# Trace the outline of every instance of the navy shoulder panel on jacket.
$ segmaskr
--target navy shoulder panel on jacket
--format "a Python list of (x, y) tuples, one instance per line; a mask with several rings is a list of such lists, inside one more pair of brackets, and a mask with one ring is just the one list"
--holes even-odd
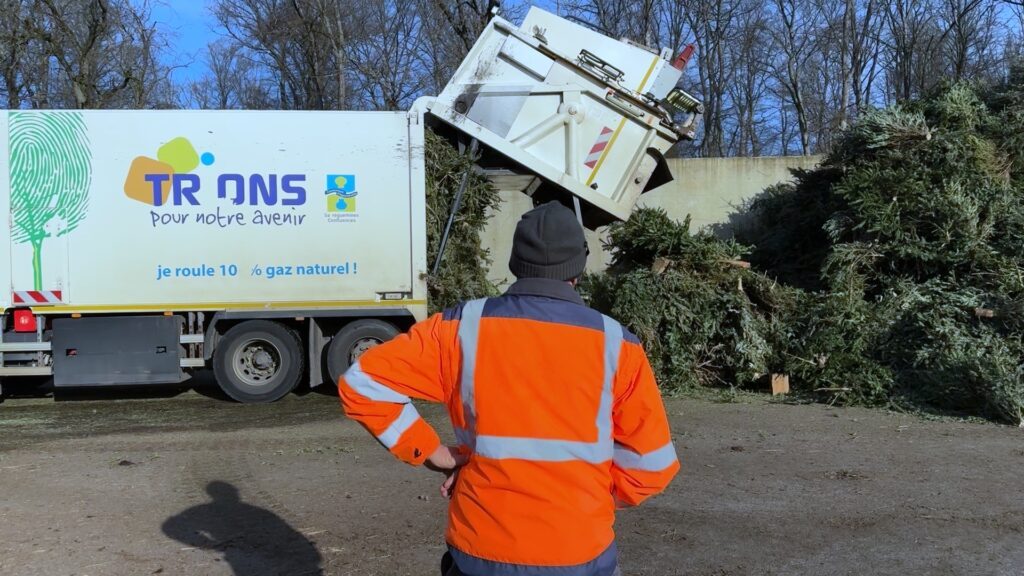
[(463, 302), (457, 305), (449, 308), (444, 309), (442, 313), (442, 319), (446, 321), (457, 320), (461, 320), (463, 306)]
[(630, 343), (635, 344), (643, 344), (638, 337), (625, 327), (623, 325), (623, 336), (624, 340)]
[(598, 330), (603, 330), (603, 319), (600, 313), (585, 306), (559, 299), (528, 295), (507, 295), (488, 300), (483, 312), (483, 318), (500, 318), (523, 319), (562, 324)]
[[(484, 318), (504, 318), (533, 320), (574, 326), (602, 331), (604, 327), (604, 315), (586, 306), (555, 298), (530, 295), (506, 295), (487, 299), (482, 316)], [(446, 309), (442, 312), (443, 320), (461, 320), (464, 302)], [(639, 338), (623, 326), (622, 331), (624, 341), (634, 344), (641, 344)]]

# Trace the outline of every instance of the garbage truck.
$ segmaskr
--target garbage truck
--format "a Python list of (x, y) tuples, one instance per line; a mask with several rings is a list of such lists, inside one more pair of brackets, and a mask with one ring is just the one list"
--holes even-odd
[(465, 150), (497, 185), (523, 191), (538, 202), (556, 199), (576, 208), (581, 221), (591, 228), (626, 218), (641, 194), (671, 179), (663, 156), (676, 141), (692, 137), (701, 111), (698, 101), (677, 86), (686, 57), (615, 39), (534, 7), (519, 27), (495, 15), (440, 95), (418, 99), (408, 112), (124, 110), (96, 111), (8, 110), (0, 120), (0, 210), (11, 223), (0, 236), (2, 330), (0, 380), (21, 376), (52, 377), (54, 387), (180, 384), (195, 370), (211, 368), (220, 387), (238, 402), (267, 402), (279, 399), (304, 381), (313, 386), (334, 381), (364, 350), (389, 339), (427, 315), (424, 129), (434, 129)]

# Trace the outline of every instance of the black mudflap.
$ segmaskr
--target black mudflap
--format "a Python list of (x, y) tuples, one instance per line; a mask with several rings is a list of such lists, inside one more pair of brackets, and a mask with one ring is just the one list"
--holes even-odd
[(184, 375), (180, 367), (179, 340), (182, 319), (177, 316), (132, 316), (128, 317), (99, 317), (56, 320), (53, 325), (52, 351), (54, 364), (54, 386), (59, 387), (177, 383), (183, 381)]

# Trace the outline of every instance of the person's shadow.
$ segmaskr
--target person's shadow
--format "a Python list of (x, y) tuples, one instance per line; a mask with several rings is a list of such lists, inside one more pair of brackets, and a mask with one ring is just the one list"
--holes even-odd
[(277, 575), (322, 575), (321, 556), (313, 543), (271, 511), (241, 501), (236, 487), (227, 482), (213, 481), (206, 486), (206, 491), (214, 501), (189, 508), (167, 519), (161, 527), (165, 535), (189, 546), (220, 552), (236, 576)]

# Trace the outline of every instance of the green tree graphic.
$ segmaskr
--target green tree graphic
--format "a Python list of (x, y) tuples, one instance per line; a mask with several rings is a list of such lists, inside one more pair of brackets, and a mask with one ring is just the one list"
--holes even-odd
[[(42, 290), (42, 247), (45, 239), (53, 235), (62, 236), (73, 231), (86, 216), (91, 178), (91, 154), (84, 120), (80, 112), (26, 112), (12, 111), (9, 115), (12, 240), (18, 243), (30, 243), (33, 250), (33, 277), (35, 290)], [(52, 220), (54, 224), (48, 231), (47, 226)]]

